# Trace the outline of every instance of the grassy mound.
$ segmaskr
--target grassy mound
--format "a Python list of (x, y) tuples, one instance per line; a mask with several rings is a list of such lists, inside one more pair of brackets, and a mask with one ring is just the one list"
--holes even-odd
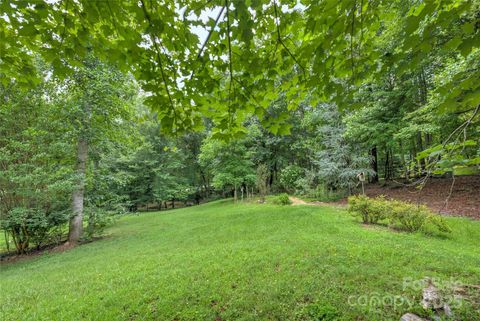
[[(397, 319), (406, 311), (422, 312), (419, 303), (421, 289), (415, 281), (430, 277), (442, 282), (453, 281), (468, 284), (480, 284), (480, 222), (457, 218), (447, 219), (453, 233), (447, 238), (394, 232), (382, 227), (364, 226), (340, 208), (301, 206), (290, 207), (259, 204), (233, 204), (227, 200), (200, 206), (170, 211), (127, 216), (110, 228), (106, 238), (62, 253), (46, 254), (33, 259), (2, 265), (0, 275), (0, 305), (2, 320), (282, 320), (364, 320)], [(459, 319), (472, 320), (480, 317), (475, 300), (454, 306), (454, 312)]]

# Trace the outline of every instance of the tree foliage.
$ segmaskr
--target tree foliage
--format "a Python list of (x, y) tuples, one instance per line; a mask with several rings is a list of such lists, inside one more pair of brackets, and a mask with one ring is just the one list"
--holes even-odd
[[(453, 68), (443, 61), (438, 70), (449, 74), (431, 95), (438, 98), (432, 101), (440, 109), (465, 111), (479, 104), (478, 82), (479, 12), (479, 4), (475, 1), (462, 0), (402, 1), (363, 1), (303, 0), (297, 3), (289, 0), (259, 1), (228, 0), (224, 2), (189, 0), (163, 3), (151, 0), (131, 1), (102, 1), (66, 0), (52, 3), (41, 1), (31, 4), (27, 2), (3, 1), (0, 34), (2, 40), (0, 70), (2, 83), (6, 84), (14, 77), (18, 83), (31, 84), (39, 81), (32, 62), (36, 53), (53, 66), (55, 75), (64, 76), (75, 71), (89, 53), (115, 64), (124, 71), (130, 71), (150, 95), (145, 103), (158, 112), (163, 129), (174, 132), (203, 127), (202, 116), (213, 120), (213, 134), (217, 137), (231, 137), (245, 132), (244, 122), (249, 115), (255, 115), (275, 133), (288, 131), (280, 114), (275, 122), (267, 122), (264, 117), (271, 100), (281, 93), (285, 95), (289, 110), (295, 110), (308, 92), (314, 91), (318, 99), (334, 101), (342, 108), (355, 104), (354, 96), (366, 83), (375, 82), (390, 75), (393, 69), (399, 77), (437, 56), (452, 61), (474, 62)], [(193, 28), (203, 29), (209, 35), (201, 42)]]
[(480, 103), (480, 3), (467, 0), (392, 1), (332, 0), (257, 0), (101, 1), (75, 0), (26, 2), (28, 1), (0, 1), (0, 99), (0, 210), (2, 230), (13, 236), (20, 252), (26, 251), (30, 243), (42, 244), (52, 233), (60, 238), (67, 219), (78, 212), (70, 198), (81, 193), (86, 217), (77, 221), (79, 227), (86, 223), (89, 236), (125, 208), (132, 210), (167, 207), (181, 201), (189, 205), (221, 195), (238, 197), (238, 192), (253, 191), (264, 197), (267, 191), (297, 193), (319, 198), (321, 193), (355, 193), (358, 172), (370, 173), (371, 181), (401, 179), (410, 182), (450, 172), (455, 175), (480, 173), (479, 125)]

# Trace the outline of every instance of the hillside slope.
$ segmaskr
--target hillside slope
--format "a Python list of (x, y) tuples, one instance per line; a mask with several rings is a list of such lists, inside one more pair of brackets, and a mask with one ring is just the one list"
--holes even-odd
[[(421, 311), (418, 300), (422, 290), (412, 282), (430, 276), (441, 282), (453, 281), (473, 285), (480, 283), (480, 222), (459, 218), (447, 218), (454, 231), (448, 238), (395, 232), (381, 227), (365, 227), (341, 209), (327, 207), (232, 204), (227, 200), (195, 207), (123, 217), (108, 232), (108, 237), (62, 253), (46, 254), (31, 260), (2, 265), (0, 274), (1, 286), (0, 305), (2, 320), (318, 320), (371, 320), (398, 319), (404, 312)], [(471, 320), (480, 317), (478, 301), (453, 308), (458, 319)], [(396, 297), (403, 299), (394, 304), (389, 300)]]

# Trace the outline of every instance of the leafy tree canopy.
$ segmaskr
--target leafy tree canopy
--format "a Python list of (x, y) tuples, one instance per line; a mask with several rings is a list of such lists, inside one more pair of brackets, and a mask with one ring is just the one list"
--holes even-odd
[[(244, 123), (248, 116), (255, 115), (262, 120), (270, 103), (281, 92), (286, 98), (289, 109), (278, 117), (279, 121), (264, 123), (273, 133), (289, 131), (282, 126), (285, 113), (298, 107), (305, 95), (314, 93), (316, 99), (334, 101), (341, 107), (355, 107), (355, 94), (366, 84), (384, 77), (394, 70), (399, 75), (418, 66), (433, 55), (441, 56), (441, 67), (445, 75), (432, 95), (434, 106), (449, 110), (469, 110), (480, 103), (479, 61), (480, 31), (479, 23), (480, 7), (478, 1), (464, 0), (393, 1), (337, 0), (256, 0), (102, 1), (76, 0), (26, 2), (28, 1), (1, 1), (0, 32), (0, 81), (5, 84), (13, 80), (24, 85), (37, 84), (39, 79), (32, 62), (37, 54), (53, 66), (55, 76), (64, 77), (79, 67), (90, 52), (100, 59), (116, 64), (122, 70), (131, 72), (149, 95), (145, 103), (159, 114), (163, 129), (172, 132), (202, 128), (204, 116), (213, 120), (213, 135), (220, 138), (239, 135), (245, 132)], [(208, 36), (201, 40), (194, 29), (203, 29)], [(448, 61), (463, 62), (449, 65)]]

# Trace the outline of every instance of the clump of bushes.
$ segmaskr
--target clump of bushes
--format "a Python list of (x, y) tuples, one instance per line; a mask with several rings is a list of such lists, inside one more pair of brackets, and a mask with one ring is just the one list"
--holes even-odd
[(62, 235), (62, 227), (68, 220), (68, 213), (65, 211), (54, 211), (50, 212), (39, 209), (38, 210), (24, 207), (16, 207), (0, 216), (0, 230), (5, 231), (5, 241), (8, 252), (10, 249), (10, 236), (16, 249), (18, 254), (25, 254), (32, 243), (37, 249), (46, 244), (58, 242)]
[(272, 199), (273, 204), (282, 205), (290, 205), (291, 203), (290, 198), (289, 200), (288, 194), (284, 193), (277, 195), (273, 200)]
[(373, 199), (363, 195), (358, 195), (349, 197), (348, 202), (349, 204), (348, 211), (357, 216), (360, 216), (363, 222), (367, 224), (377, 224), (383, 221), (390, 225), (406, 231), (413, 232), (426, 229), (432, 226), (441, 232), (452, 232), (444, 219), (441, 216), (433, 214), (426, 206), (409, 203), (396, 200), (387, 200), (382, 196)]
[(371, 199), (366, 196), (362, 195), (348, 197), (348, 202), (349, 204), (348, 211), (355, 214), (360, 216), (363, 222), (367, 224), (375, 224), (382, 220), (386, 218), (386, 214), (388, 210), (386, 206), (386, 202), (384, 198), (380, 197), (375, 199)]

